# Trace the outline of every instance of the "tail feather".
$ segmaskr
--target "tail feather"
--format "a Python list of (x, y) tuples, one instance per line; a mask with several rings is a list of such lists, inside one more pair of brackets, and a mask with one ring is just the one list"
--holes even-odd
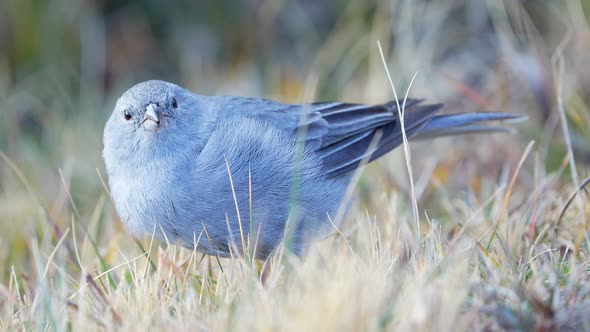
[(488, 125), (467, 125), (463, 126), (446, 128), (438, 130), (431, 130), (419, 133), (412, 139), (417, 140), (423, 140), (435, 138), (440, 137), (470, 134), (477, 133), (475, 134), (484, 133), (510, 133), (514, 132), (514, 129), (505, 127)]
[[(527, 118), (516, 114), (487, 112), (473, 113), (459, 113), (444, 115), (438, 114), (442, 108), (442, 104), (433, 104), (421, 105), (419, 100), (409, 100), (405, 110), (403, 124), (398, 120), (397, 105), (393, 102), (375, 106), (351, 104), (316, 104), (317, 107), (321, 107), (320, 112), (327, 130), (322, 137), (322, 144), (318, 150), (318, 155), (321, 159), (327, 173), (332, 177), (337, 177), (355, 170), (365, 159), (368, 163), (379, 158), (403, 143), (402, 126), (408, 139), (427, 139), (445, 136), (475, 133), (510, 132), (508, 128), (500, 126), (509, 122), (520, 122)], [(500, 122), (499, 125), (491, 125), (486, 122)]]
[(510, 113), (484, 112), (478, 113), (459, 113), (444, 115), (440, 115), (433, 118), (413, 139), (428, 139), (437, 137), (476, 133), (511, 132), (512, 130), (506, 127), (483, 124), (480, 123), (493, 121), (505, 124), (519, 122), (526, 120), (526, 116)]

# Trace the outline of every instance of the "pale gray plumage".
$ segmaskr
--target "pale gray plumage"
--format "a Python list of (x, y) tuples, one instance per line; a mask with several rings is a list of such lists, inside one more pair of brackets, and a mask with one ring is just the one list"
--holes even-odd
[[(133, 235), (153, 234), (158, 238), (199, 250), (205, 253), (228, 256), (232, 245), (241, 250), (242, 234), (254, 244), (257, 257), (266, 258), (284, 238), (288, 239), (297, 253), (315, 236), (323, 234), (332, 227), (327, 216), (334, 216), (353, 172), (364, 159), (373, 161), (403, 143), (396, 102), (379, 105), (348, 104), (344, 103), (284, 104), (268, 100), (240, 97), (196, 95), (174, 84), (161, 81), (148, 81), (136, 85), (122, 95), (105, 127), (103, 156), (106, 164), (112, 198), (123, 223)], [(521, 120), (519, 115), (504, 113), (470, 113), (437, 115), (443, 105), (423, 105), (420, 100), (406, 100), (404, 123), (407, 137), (426, 138), (473, 132), (506, 131), (501, 127), (479, 125), (483, 121)]]

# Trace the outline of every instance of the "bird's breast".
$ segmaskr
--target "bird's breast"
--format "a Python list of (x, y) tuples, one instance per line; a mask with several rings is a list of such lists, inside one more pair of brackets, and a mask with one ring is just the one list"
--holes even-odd
[(160, 228), (166, 230), (174, 224), (177, 217), (174, 205), (175, 196), (183, 190), (178, 180), (171, 176), (169, 172), (161, 172), (151, 166), (133, 171), (122, 172), (110, 178), (111, 195), (115, 204), (116, 209), (123, 223), (131, 234), (135, 236), (158, 233)]

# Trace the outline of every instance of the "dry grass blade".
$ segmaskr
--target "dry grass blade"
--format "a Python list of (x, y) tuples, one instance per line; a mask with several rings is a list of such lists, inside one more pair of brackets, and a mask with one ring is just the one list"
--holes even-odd
[(61, 168), (59, 169), (60, 179), (61, 181), (71, 206), (76, 216), (76, 217), (80, 217), (80, 214), (76, 204), (71, 194), (70, 189), (67, 183), (63, 173), (63, 170)]
[(491, 235), (486, 247), (486, 253), (490, 251), (492, 243), (496, 235), (501, 222), (503, 220), (505, 211), (507, 210), (508, 203), (511, 196), (514, 185), (522, 167), (531, 150), (534, 145), (534, 141), (531, 141), (527, 146), (515, 170), (508, 187), (501, 206), (500, 210), (496, 219), (494, 228)]
[[(224, 157), (228, 174), (232, 192), (233, 197), (236, 210), (237, 218), (239, 226), (242, 249), (242, 254), (244, 254), (243, 252), (246, 247), (246, 243), (243, 229), (242, 224), (240, 210), (238, 204), (237, 196), (235, 190), (233, 179), (230, 168), (228, 160)], [(228, 229), (231, 235), (232, 232), (233, 233), (228, 223)], [(226, 218), (227, 220), (227, 215)], [(229, 224), (229, 219), (228, 222)]]
[(400, 122), (402, 135), (404, 153), (410, 184), (412, 208), (414, 219), (414, 232), (416, 253), (418, 251), (420, 240), (420, 225), (418, 208), (413, 176), (410, 151), (404, 123), (405, 104), (408, 96), (409, 91), (417, 74), (416, 72), (413, 76), (406, 92), (402, 105), (400, 106), (399, 99), (382, 49), (379, 41), (377, 42), (378, 47), (386, 74), (393, 92), (398, 112), (398, 117)]
[(590, 177), (588, 177), (584, 180), (583, 180), (579, 187), (572, 193), (561, 210), (561, 211), (553, 226), (554, 227), (556, 232), (556, 237), (560, 227), (561, 222), (563, 219), (565, 214), (574, 200), (576, 196), (580, 194), (583, 190), (586, 190), (586, 185), (587, 187), (590, 182)]

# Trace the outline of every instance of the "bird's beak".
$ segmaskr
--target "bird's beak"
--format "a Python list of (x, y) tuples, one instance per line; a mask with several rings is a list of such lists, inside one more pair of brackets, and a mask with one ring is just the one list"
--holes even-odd
[(149, 130), (154, 130), (158, 128), (160, 124), (161, 112), (158, 108), (156, 104), (150, 103), (146, 108), (146, 110), (144, 114), (144, 118), (142, 123), (144, 127), (145, 128)]

